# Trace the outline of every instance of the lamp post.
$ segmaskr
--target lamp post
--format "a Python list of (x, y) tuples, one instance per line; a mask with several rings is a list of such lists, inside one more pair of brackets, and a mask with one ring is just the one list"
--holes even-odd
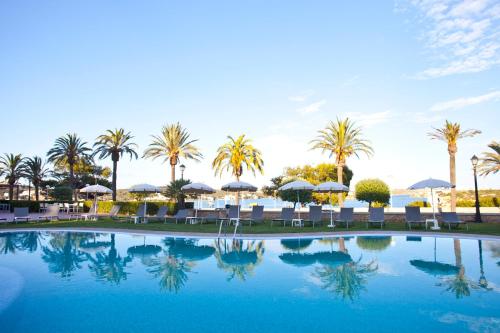
[(477, 167), (479, 159), (476, 155), (473, 155), (471, 159), (472, 164), (473, 168), (474, 177), (475, 195), (475, 209), (476, 207), (475, 216), (475, 220), (478, 224), (482, 222), (480, 212), (479, 198), (477, 180)]
[(184, 180), (183, 176), (184, 174), (184, 172), (186, 168), (187, 167), (183, 164), (182, 163), (179, 167), (181, 172), (181, 180)]

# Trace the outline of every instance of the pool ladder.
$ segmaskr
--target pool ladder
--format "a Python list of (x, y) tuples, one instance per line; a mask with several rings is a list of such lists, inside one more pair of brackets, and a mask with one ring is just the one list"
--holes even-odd
[[(227, 223), (227, 224), (227, 226), (230, 226), (233, 221), (235, 226), (233, 236), (235, 239), (238, 228), (239, 226), (240, 228), (240, 237), (242, 234), (242, 224), (240, 224), (240, 219), (238, 218), (230, 218), (232, 219), (227, 219), (227, 222), (226, 221), (225, 219), (220, 220), (220, 224), (219, 228), (218, 237), (216, 238), (220, 238), (222, 231), (223, 224)], [(224, 228), (224, 235), (226, 236), (227, 234), (226, 229), (226, 225)]]

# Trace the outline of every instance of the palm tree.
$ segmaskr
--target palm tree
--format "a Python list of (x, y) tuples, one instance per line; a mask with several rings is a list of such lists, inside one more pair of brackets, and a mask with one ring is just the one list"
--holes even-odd
[(175, 199), (178, 205), (179, 209), (181, 209), (185, 207), (185, 202), (186, 194), (182, 191), (182, 187), (191, 183), (191, 181), (187, 179), (177, 179), (179, 180), (172, 181), (167, 187), (165, 192), (166, 196)]
[(34, 157), (26, 159), (24, 163), (23, 170), (23, 174), (25, 178), (29, 179), (34, 186), (35, 190), (35, 195), (36, 201), (39, 201), (39, 189), (44, 178), (48, 175), (49, 171), (46, 167), (45, 163), (39, 156), (34, 156)]
[[(328, 151), (331, 157), (335, 154), (335, 162), (337, 166), (337, 175), (339, 184), (343, 184), (343, 169), (346, 164), (346, 159), (354, 155), (359, 158), (359, 153), (364, 153), (369, 157), (373, 155), (373, 149), (371, 146), (369, 141), (362, 138), (362, 131), (360, 127), (356, 127), (354, 122), (353, 122), (348, 118), (342, 120), (338, 118), (336, 121), (330, 121), (329, 125), (324, 129), (319, 131), (319, 135), (316, 139), (311, 141), (312, 149), (321, 149), (323, 153)], [(343, 194), (339, 192), (338, 197), (339, 206), (343, 207)]]
[(193, 143), (199, 140), (189, 140), (190, 135), (185, 128), (184, 128), (178, 123), (170, 125), (164, 126), (160, 136), (153, 136), (153, 141), (145, 151), (143, 157), (155, 159), (162, 156), (166, 162), (168, 160), (171, 167), (171, 181), (175, 181), (175, 167), (179, 162), (181, 158), (190, 159), (198, 161), (203, 157), (198, 148)]
[[(212, 167), (215, 171), (215, 174), (221, 176), (223, 171), (230, 171), (233, 176), (235, 176), (238, 182), (243, 173), (244, 166), (255, 175), (258, 170), (262, 175), (264, 163), (260, 151), (253, 146), (250, 139), (245, 138), (245, 134), (239, 136), (236, 140), (231, 136), (228, 136), (229, 141), (218, 148), (216, 156), (212, 163)], [(239, 194), (237, 191), (236, 196), (237, 205), (239, 201)]]
[(23, 175), (23, 167), (24, 159), (20, 153), (16, 155), (11, 153), (12, 154), (4, 154), (4, 156), (0, 157), (0, 176), (4, 176), (7, 181), (9, 189), (9, 200), (13, 200), (14, 187), (16, 183)]
[(449, 159), (450, 171), (451, 195), (450, 199), (451, 211), (456, 211), (456, 173), (455, 158), (457, 151), (457, 140), (467, 137), (472, 137), (476, 135), (481, 133), (481, 131), (473, 129), (461, 130), (461, 127), (459, 123), (453, 123), (446, 120), (445, 124), (443, 128), (432, 128), (435, 129), (427, 134), (432, 138), (430, 139), (435, 139), (447, 142), (448, 147)]
[(69, 133), (64, 136), (57, 138), (53, 147), (47, 152), (48, 161), (61, 166), (67, 166), (69, 170), (70, 185), (73, 191), (73, 195), (75, 202), (77, 199), (77, 195), (75, 189), (75, 183), (74, 168), (77, 163), (81, 161), (89, 158), (89, 153), (91, 149), (87, 147), (87, 142), (83, 142), (75, 133), (71, 134)]
[(481, 159), (481, 163), (479, 166), (479, 174), (483, 176), (487, 176), (491, 173), (496, 174), (500, 169), (500, 142), (493, 141), (487, 146), (495, 152), (484, 152)]
[(96, 141), (94, 145), (95, 150), (93, 156), (99, 155), (99, 159), (104, 159), (110, 156), (113, 163), (112, 186), (113, 193), (112, 194), (112, 200), (116, 202), (117, 178), (117, 167), (119, 159), (125, 154), (129, 155), (131, 160), (133, 158), (137, 159), (139, 154), (134, 150), (138, 145), (129, 141), (134, 138), (129, 132), (125, 133), (125, 129), (121, 128), (113, 130), (107, 130), (106, 133), (97, 137)]

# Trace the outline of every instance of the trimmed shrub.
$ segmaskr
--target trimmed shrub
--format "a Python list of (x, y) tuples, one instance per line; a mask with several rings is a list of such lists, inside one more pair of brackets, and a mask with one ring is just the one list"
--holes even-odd
[[(479, 198), (479, 201), (480, 207), (500, 207), (500, 200), (496, 197), (482, 197), (484, 198)], [(457, 201), (457, 207), (475, 207), (475, 200), (467, 199), (462, 199)]]
[[(129, 215), (135, 215), (137, 212), (139, 206), (145, 202), (137, 201), (98, 201), (98, 213), (109, 213), (113, 205), (121, 205), (120, 214)], [(168, 214), (171, 215), (175, 214), (177, 211), (177, 204), (173, 202), (159, 201), (147, 201), (147, 214), (152, 215), (156, 214), (160, 206), (168, 206)], [(84, 202), (84, 210), (88, 212), (93, 202), (89, 200)]]
[(371, 207), (374, 202), (378, 203), (378, 206), (382, 206), (388, 204), (390, 199), (390, 191), (388, 185), (380, 179), (366, 179), (360, 181), (356, 184), (355, 191), (355, 196), (357, 200), (368, 202), (370, 207)]
[(406, 206), (421, 207), (430, 207), (429, 203), (428, 203), (425, 201), (414, 201), (410, 203)]

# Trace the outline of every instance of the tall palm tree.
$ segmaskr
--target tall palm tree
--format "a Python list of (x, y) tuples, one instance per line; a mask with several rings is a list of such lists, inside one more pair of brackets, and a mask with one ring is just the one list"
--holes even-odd
[[(255, 175), (257, 170), (263, 175), (263, 168), (264, 164), (261, 152), (252, 145), (250, 139), (245, 138), (244, 134), (235, 139), (231, 136), (228, 136), (229, 141), (218, 148), (216, 156), (212, 163), (212, 167), (215, 171), (215, 174), (221, 176), (224, 171), (229, 172), (239, 181), (245, 166), (247, 171), (251, 171)], [(239, 194), (237, 191), (236, 196), (237, 205), (239, 201)]]
[(34, 186), (35, 190), (35, 195), (36, 201), (39, 201), (39, 189), (44, 178), (48, 175), (49, 171), (46, 167), (45, 163), (39, 156), (34, 156), (34, 157), (26, 159), (23, 166), (23, 176), (31, 181)]
[(481, 133), (481, 131), (473, 129), (462, 130), (459, 123), (453, 123), (446, 120), (445, 124), (443, 128), (433, 128), (433, 131), (427, 134), (433, 139), (440, 140), (446, 142), (448, 146), (449, 160), (450, 174), (451, 192), (450, 199), (451, 211), (456, 211), (456, 171), (455, 158), (457, 151), (457, 141), (462, 138), (471, 137)]
[(82, 160), (88, 159), (91, 149), (87, 147), (87, 142), (82, 141), (75, 133), (71, 134), (69, 133), (64, 136), (57, 138), (53, 147), (47, 152), (48, 161), (61, 166), (67, 166), (69, 170), (70, 184), (73, 191), (73, 195), (75, 202), (77, 199), (77, 195), (75, 189), (75, 183), (74, 168), (77, 163)]
[(500, 171), (500, 142), (493, 141), (487, 146), (495, 152), (485, 152), (482, 154), (481, 163), (479, 166), (479, 174), (483, 176), (487, 176), (491, 173), (495, 174)]
[[(329, 125), (324, 129), (319, 131), (316, 139), (311, 141), (312, 149), (321, 149), (323, 153), (328, 152), (330, 157), (335, 156), (335, 162), (337, 166), (337, 175), (339, 184), (343, 184), (343, 169), (346, 164), (346, 159), (354, 155), (359, 158), (359, 154), (363, 153), (370, 157), (373, 155), (373, 149), (368, 140), (363, 139), (362, 135), (362, 131), (360, 127), (356, 127), (355, 123), (348, 118), (342, 119), (337, 118), (336, 121), (330, 121)], [(338, 197), (339, 206), (343, 207), (343, 194), (339, 192)]]
[(129, 142), (134, 138), (129, 132), (125, 133), (125, 129), (122, 128), (113, 130), (107, 130), (105, 134), (98, 136), (94, 145), (95, 150), (94, 151), (93, 156), (99, 155), (99, 159), (104, 159), (110, 156), (113, 163), (112, 186), (113, 191), (112, 196), (113, 201), (116, 201), (117, 179), (117, 168), (119, 159), (125, 154), (129, 155), (131, 160), (133, 158), (137, 159), (138, 155), (136, 151), (137, 146), (135, 143)]
[(164, 162), (168, 160), (171, 167), (171, 181), (175, 181), (175, 167), (179, 162), (181, 158), (190, 159), (198, 161), (203, 157), (198, 148), (193, 143), (199, 140), (198, 139), (190, 140), (190, 135), (185, 128), (183, 128), (179, 123), (168, 125), (163, 127), (160, 136), (153, 136), (153, 141), (145, 151), (143, 157), (155, 159), (159, 157), (164, 157)]
[(4, 156), (0, 157), (0, 176), (4, 176), (8, 184), (9, 188), (9, 200), (13, 200), (14, 188), (15, 185), (18, 180), (23, 177), (23, 167), (24, 159), (20, 153), (16, 155), (11, 153), (12, 154), (4, 154)]

